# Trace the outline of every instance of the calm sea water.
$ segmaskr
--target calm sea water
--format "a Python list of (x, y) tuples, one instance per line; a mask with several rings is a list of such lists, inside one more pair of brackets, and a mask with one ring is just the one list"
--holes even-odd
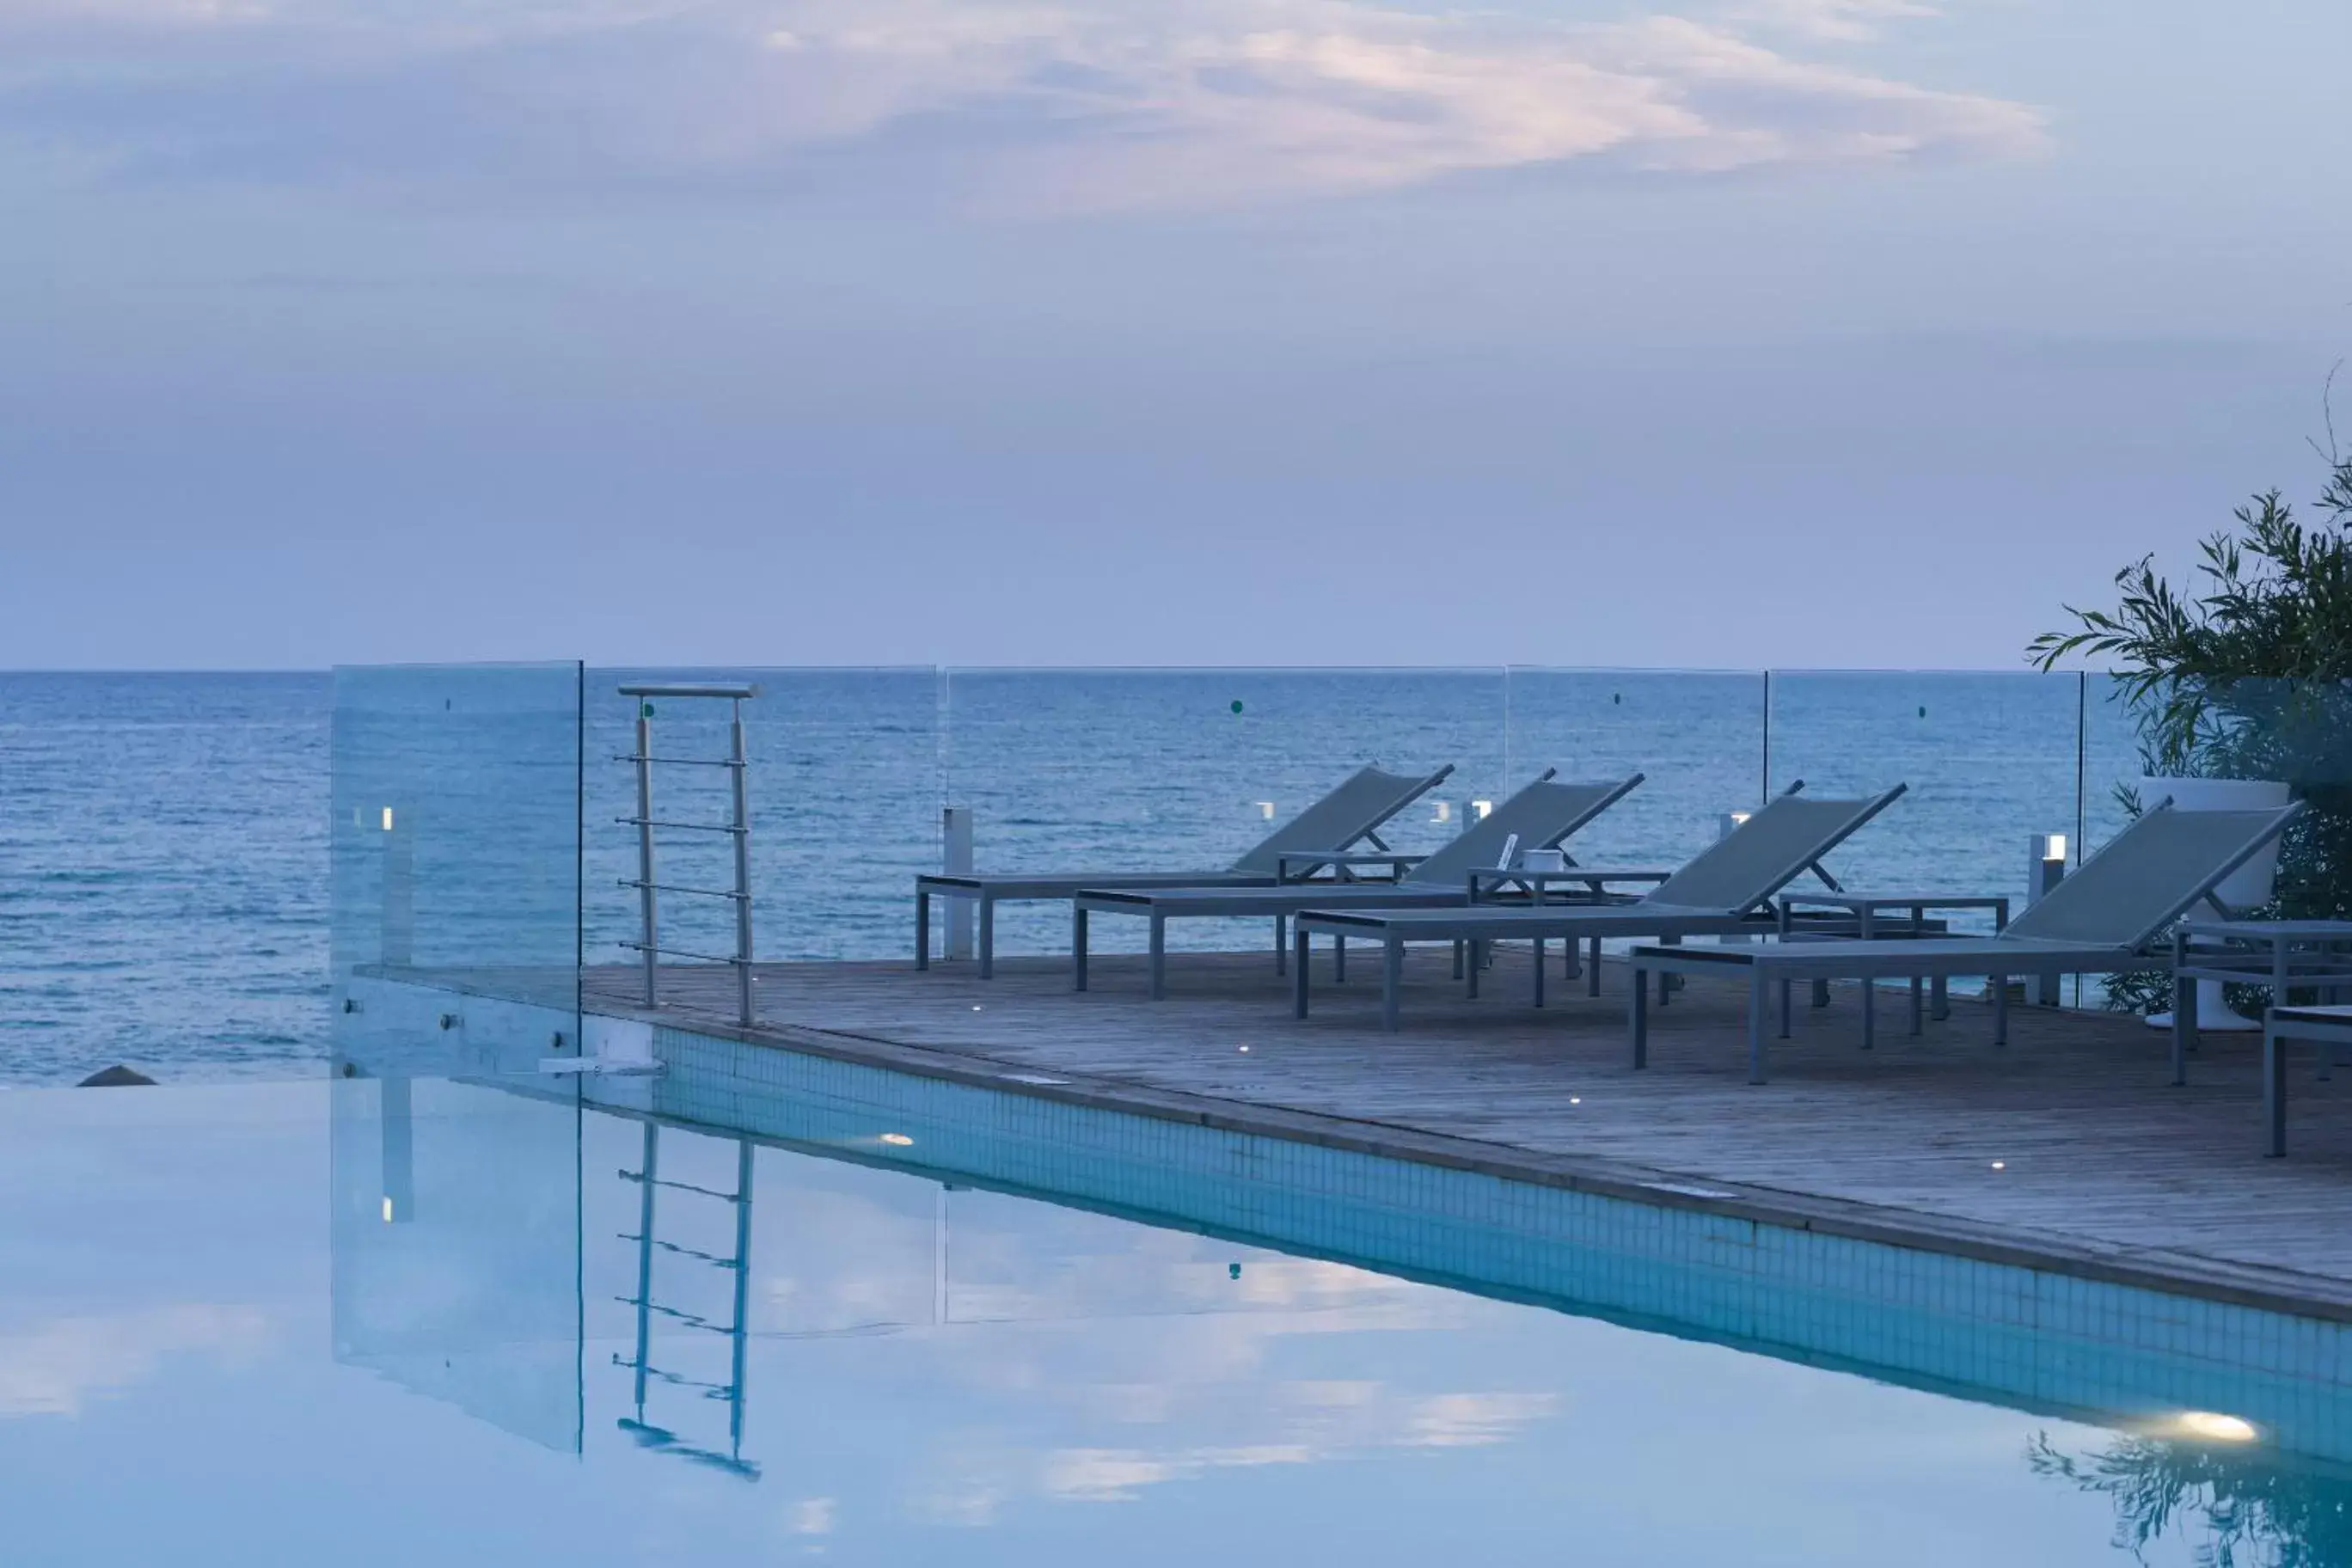
[[(2078, 681), (2019, 674), (1774, 675), (1675, 674), (1517, 669), (1475, 671), (934, 672), (929, 669), (761, 672), (767, 692), (751, 710), (758, 951), (767, 957), (872, 957), (904, 952), (911, 938), (908, 878), (937, 863), (939, 806), (951, 801), (975, 811), (981, 867), (1006, 870), (1092, 864), (1221, 865), (1265, 831), (1265, 809), (1286, 816), (1364, 760), (1418, 773), (1452, 762), (1458, 771), (1390, 835), (1400, 847), (1430, 847), (1468, 812), (1552, 766), (1568, 778), (1647, 774), (1643, 786), (1577, 840), (1581, 858), (1675, 865), (1713, 837), (1720, 815), (1801, 777), (1813, 793), (1912, 786), (1904, 803), (1840, 856), (1837, 868), (1855, 887), (2022, 891), (2026, 834), (2107, 830), (2106, 784), (2133, 772), (2128, 735), (2095, 700), (2084, 725)], [(0, 1083), (66, 1082), (117, 1060), (173, 1079), (308, 1073), (325, 1058), (331, 920), (331, 742), (336, 687), (328, 675), (0, 675)], [(537, 930), (504, 955), (470, 929), (450, 955), (480, 959), (569, 950), (573, 886), (581, 888), (589, 962), (618, 962), (632, 922), (628, 767), (632, 705), (614, 692), (621, 672), (589, 671), (585, 744), (538, 724), (527, 743), (551, 753), (518, 783), (462, 749), (516, 751), (501, 731), (436, 729), (467, 704), (427, 695), (392, 712), (373, 761), (348, 764), (349, 832), (379, 811), (368, 769), (407, 770), (401, 791), (469, 784), (473, 812), (530, 816), (523, 831), (436, 843), (428, 804), (419, 851), (421, 929), (445, 892), (499, 910), (527, 883)], [(655, 713), (658, 751), (715, 757), (724, 736), (712, 708), (666, 702)], [(662, 815), (715, 820), (725, 805), (715, 769), (665, 773)], [(725, 952), (724, 905), (677, 899), (665, 919), (671, 940)], [(1067, 935), (1065, 911), (1009, 911), (999, 934), (1003, 952), (1050, 951)], [(724, 887), (730, 871), (709, 846), (687, 838), (667, 851), (663, 879)], [(363, 875), (345, 883), (351, 930), (378, 920)], [(569, 824), (573, 753), (586, 758), (577, 867)], [(1195, 944), (1262, 938), (1204, 926), (1181, 937)], [(536, 693), (571, 689), (561, 669), (521, 682)], [(420, 773), (436, 744), (460, 748)]]

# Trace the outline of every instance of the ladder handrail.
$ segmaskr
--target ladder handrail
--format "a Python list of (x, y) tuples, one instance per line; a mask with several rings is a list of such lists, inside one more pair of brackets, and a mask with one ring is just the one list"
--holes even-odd
[[(739, 1023), (749, 1027), (754, 1021), (751, 979), (753, 947), (749, 856), (748, 752), (741, 704), (761, 694), (758, 683), (631, 683), (619, 686), (618, 694), (636, 700), (634, 750), (619, 760), (635, 765), (637, 808), (634, 816), (615, 820), (638, 831), (638, 876), (621, 883), (639, 891), (641, 940), (619, 945), (637, 952), (641, 958), (645, 1005), (658, 1006), (659, 956), (664, 952), (730, 963), (736, 970)], [(657, 755), (652, 741), (653, 698), (722, 700), (730, 703), (730, 754), (722, 760)], [(659, 942), (657, 894), (663, 891), (732, 900), (736, 911), (736, 952), (722, 959), (664, 946)], [(735, 888), (730, 892), (661, 884), (656, 877), (656, 828), (726, 834), (732, 841)], [(655, 817), (653, 805), (653, 770), (656, 765), (723, 767), (729, 771), (731, 791), (731, 820), (724, 824), (674, 821)]]

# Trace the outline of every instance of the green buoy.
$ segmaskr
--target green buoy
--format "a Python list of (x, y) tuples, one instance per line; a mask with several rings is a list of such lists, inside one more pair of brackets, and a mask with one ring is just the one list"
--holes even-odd
[(1243, 713), (1244, 705), (1241, 700), (1234, 700), (1230, 704), (1230, 710), (1236, 715)]

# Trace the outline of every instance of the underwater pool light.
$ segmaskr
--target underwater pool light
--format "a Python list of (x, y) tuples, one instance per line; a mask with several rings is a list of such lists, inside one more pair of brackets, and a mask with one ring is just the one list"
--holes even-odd
[(882, 1143), (897, 1147), (908, 1147), (913, 1145), (914, 1141), (910, 1136), (897, 1132), (880, 1134), (879, 1140)]
[(2210, 1441), (2247, 1442), (2255, 1440), (2259, 1435), (2258, 1429), (2251, 1423), (2240, 1417), (2224, 1414), (2199, 1411), (2188, 1411), (2180, 1414), (2171, 1425), (2179, 1435)]

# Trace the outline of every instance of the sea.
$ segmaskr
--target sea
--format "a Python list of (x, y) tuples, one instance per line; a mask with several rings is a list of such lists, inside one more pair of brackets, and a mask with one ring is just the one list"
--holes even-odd
[[(968, 810), (980, 869), (1219, 867), (1363, 762), (1417, 775), (1454, 768), (1386, 832), (1397, 849), (1432, 848), (1489, 802), (1550, 769), (1564, 779), (1643, 777), (1642, 784), (1570, 847), (1586, 863), (1676, 865), (1723, 831), (1726, 816), (1801, 780), (1811, 795), (1907, 788), (1903, 799), (1836, 856), (1832, 868), (1850, 888), (1927, 893), (2025, 893), (2031, 836), (2064, 834), (2075, 857), (2119, 823), (2115, 790), (2140, 771), (2130, 725), (2103, 680), (2037, 672), (1710, 672), (1559, 669), (977, 669), (601, 670), (556, 665), (328, 673), (0, 673), (0, 1087), (65, 1083), (117, 1062), (170, 1080), (303, 1076), (323, 1071), (336, 949), (377, 940), (389, 822), (414, 835), (415, 942), (453, 962), (518, 953), (618, 964), (637, 928), (632, 726), (644, 716), (657, 755), (656, 816), (688, 826), (660, 836), (659, 882), (716, 892), (733, 886), (730, 840), (695, 829), (727, 819), (729, 774), (726, 701), (624, 696), (622, 685), (725, 678), (760, 684), (744, 710), (756, 952), (763, 959), (876, 959), (912, 952), (911, 875), (940, 864), (942, 808)], [(687, 892), (665, 900), (661, 941), (689, 951), (730, 951), (732, 904)], [(1008, 909), (998, 935), (1005, 954), (1066, 950), (1067, 910)], [(1179, 932), (1181, 945), (1263, 944), (1265, 932), (1208, 926)], [(528, 907), (529, 940), (496, 924), (497, 912)]]

